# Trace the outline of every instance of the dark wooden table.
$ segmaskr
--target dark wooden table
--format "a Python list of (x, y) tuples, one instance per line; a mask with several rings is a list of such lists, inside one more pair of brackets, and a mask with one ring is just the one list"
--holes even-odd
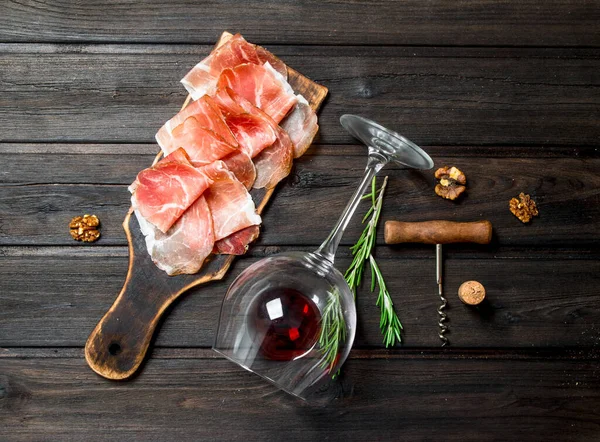
[[(407, 0), (386, 2), (277, 0), (260, 2), (132, 1), (3, 0), (0, 11), (0, 440), (50, 439), (383, 440), (598, 440), (600, 436), (600, 152), (600, 1), (439, 1)], [(242, 32), (250, 41), (265, 45), (288, 64), (331, 90), (320, 114), (321, 130), (315, 144), (280, 186), (264, 217), (264, 233), (247, 257), (238, 260), (224, 281), (193, 290), (171, 309), (141, 374), (128, 382), (110, 382), (92, 373), (83, 359), (83, 346), (89, 333), (114, 300), (127, 270), (127, 247), (121, 223), (130, 203), (127, 186), (158, 151), (152, 139), (156, 129), (179, 109), (186, 95), (178, 80), (205, 55), (223, 30)], [(210, 351), (221, 300), (233, 277), (260, 257), (282, 250), (311, 250), (325, 237), (355, 187), (364, 167), (365, 151), (343, 131), (337, 120), (342, 113), (360, 113), (395, 129), (424, 147), (439, 165), (455, 164), (467, 174), (468, 195), (456, 204), (433, 195), (433, 174), (386, 168), (390, 179), (383, 217), (412, 221), (432, 219), (491, 220), (496, 232), (492, 246), (446, 247), (445, 286), (450, 302), (451, 347), (438, 348), (434, 248), (427, 246), (386, 247), (380, 237), (377, 255), (405, 329), (402, 347), (382, 349), (375, 296), (365, 287), (358, 296), (359, 325), (354, 347), (337, 388), (339, 397), (328, 405), (309, 405), (287, 395)], [(70, 217), (91, 212), (102, 218), (102, 240), (90, 246), (73, 242), (67, 230)], [(465, 308), (455, 295), (459, 285), (470, 278), (483, 282), (488, 291), (489, 303), (479, 311)], [(525, 226), (508, 212), (508, 200), (523, 190), (538, 202), (541, 216)], [(346, 234), (338, 263), (343, 270), (350, 262), (347, 247), (359, 236), (360, 224), (356, 218)]]

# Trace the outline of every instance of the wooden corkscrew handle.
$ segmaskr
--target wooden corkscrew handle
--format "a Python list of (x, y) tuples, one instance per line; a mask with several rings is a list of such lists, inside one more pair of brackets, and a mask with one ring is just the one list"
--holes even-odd
[(492, 237), (492, 226), (491, 222), (486, 220), (473, 222), (457, 222), (441, 220), (433, 220), (435, 221), (415, 222), (385, 221), (384, 237), (386, 244), (411, 243), (439, 244), (458, 243), (466, 243), (489, 244)]

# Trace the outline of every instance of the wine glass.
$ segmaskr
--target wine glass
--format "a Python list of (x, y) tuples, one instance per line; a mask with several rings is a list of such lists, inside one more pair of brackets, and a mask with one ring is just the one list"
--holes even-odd
[[(376, 173), (390, 161), (415, 169), (432, 169), (433, 161), (422, 149), (407, 139), (366, 118), (346, 114), (339, 119), (343, 127), (368, 147), (368, 161), (362, 180), (329, 236), (315, 252), (287, 252), (267, 257), (252, 265), (239, 275), (229, 288), (222, 305), (214, 350), (246, 369), (259, 375), (290, 394), (305, 399), (313, 387), (326, 376), (335, 374), (346, 360), (352, 346), (356, 329), (356, 311), (353, 294), (342, 274), (333, 266), (335, 254), (343, 234), (362, 197)], [(337, 339), (332, 353), (332, 343), (327, 344), (324, 333), (331, 331)]]

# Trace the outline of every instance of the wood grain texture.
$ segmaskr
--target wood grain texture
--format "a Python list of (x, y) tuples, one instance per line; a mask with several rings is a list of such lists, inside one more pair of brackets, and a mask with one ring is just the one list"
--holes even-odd
[(135, 217), (130, 210), (123, 223), (129, 245), (129, 262), (126, 279), (115, 301), (98, 323), (86, 341), (85, 350), (85, 357), (90, 368), (100, 375), (113, 380), (127, 379), (137, 371), (142, 363), (160, 320), (169, 306), (182, 294), (190, 288), (213, 281), (220, 280), (228, 270), (235, 257), (230, 255), (219, 255), (210, 257), (196, 275), (180, 275), (170, 277), (156, 266), (147, 252), (145, 240)]
[(0, 5), (0, 40), (7, 42), (89, 42), (212, 43), (224, 29), (243, 33), (251, 41), (261, 44), (328, 44), (407, 45), (422, 44), (437, 45), (600, 46), (600, 36), (596, 28), (600, 13), (600, 5), (593, 1), (548, 0), (541, 4), (533, 0), (511, 0), (499, 2), (492, 0), (461, 1), (447, 2), (440, 0), (429, 1), (407, 0), (365, 2), (356, 0), (331, 1), (307, 0), (291, 0), (247, 1), (242, 8), (234, 1), (200, 2), (189, 0), (176, 0), (167, 3), (159, 0), (130, 0), (76, 3), (65, 0), (7, 0)]
[[(156, 332), (159, 322), (169, 307), (178, 297), (191, 288), (222, 279), (237, 256), (231, 255), (212, 255), (208, 257), (199, 271), (194, 274), (169, 275), (157, 268), (147, 251), (146, 242), (131, 208), (128, 212), (123, 224), (129, 248), (129, 265), (125, 282), (115, 301), (96, 326), (86, 341), (85, 356), (87, 363), (97, 374), (112, 380), (123, 380), (132, 376), (140, 367), (145, 357), (152, 338)], [(295, 92), (305, 97), (314, 112), (318, 111), (327, 94), (326, 88), (313, 82), (293, 69), (288, 69), (290, 84)], [(262, 214), (263, 209), (271, 199), (274, 189), (253, 189), (252, 194), (258, 214)], [(224, 31), (216, 45), (217, 48), (232, 35)], [(188, 96), (181, 109), (186, 107), (192, 99)], [(155, 156), (154, 163), (162, 157), (162, 151)]]
[(492, 237), (492, 225), (488, 220), (468, 222), (456, 222), (441, 220), (436, 220), (410, 223), (390, 220), (385, 222), (384, 231), (384, 239), (386, 244), (414, 243), (431, 244), (467, 243), (486, 244), (490, 244)]
[[(575, 151), (564, 157), (542, 156), (535, 158), (517, 158), (524, 150), (507, 149), (508, 158), (495, 158), (481, 155), (473, 156), (464, 150), (461, 157), (447, 157), (445, 148), (437, 148), (431, 152), (437, 167), (447, 164), (457, 165), (467, 175), (468, 189), (458, 202), (447, 201), (435, 195), (433, 172), (406, 171), (394, 166), (387, 166), (380, 174), (390, 177), (381, 220), (423, 221), (434, 219), (465, 221), (489, 219), (494, 227), (493, 246), (528, 246), (597, 247), (600, 243), (598, 235), (600, 215), (600, 159), (595, 157), (578, 158)], [(77, 214), (95, 212), (102, 221), (102, 236), (97, 245), (126, 245), (121, 223), (130, 203), (126, 186), (132, 182), (137, 172), (151, 162), (153, 155), (139, 155), (140, 146), (134, 146), (133, 155), (117, 154), (108, 145), (109, 154), (98, 155), (102, 146), (95, 146), (89, 155), (65, 154), (65, 145), (55, 154), (0, 154), (0, 160), (13, 164), (0, 178), (0, 245), (73, 245), (72, 240), (65, 226)], [(276, 196), (265, 209), (263, 233), (257, 242), (261, 245), (318, 245), (326, 236), (356, 187), (365, 165), (365, 148), (360, 146), (313, 146), (305, 156), (296, 161), (293, 172), (276, 190)], [(529, 225), (524, 225), (508, 211), (508, 201), (521, 192), (530, 193), (538, 205), (541, 214)], [(360, 236), (361, 225), (359, 216), (351, 222), (342, 243), (348, 245)], [(306, 214), (305, 207), (319, 209)], [(300, 216), (304, 227), (299, 227), (297, 221)], [(380, 244), (383, 240), (381, 225)]]
[[(330, 90), (331, 95), (320, 116), (321, 131), (317, 142), (324, 144), (355, 143), (338, 123), (343, 112), (363, 114), (401, 133), (420, 145), (571, 145), (594, 150), (600, 135), (600, 59), (595, 49), (523, 49), (296, 46), (272, 46), (272, 50), (289, 65)], [(177, 111), (186, 94), (179, 81), (192, 66), (209, 53), (209, 46), (181, 45), (52, 45), (0, 44), (0, 70), (3, 74), (0, 98), (0, 141), (136, 142), (152, 142), (157, 128)]]
[[(0, 439), (25, 440), (137, 439), (302, 440), (558, 440), (589, 441), (600, 439), (598, 360), (600, 311), (598, 238), (600, 109), (599, 2), (570, 0), (454, 0), (327, 1), (309, 0), (199, 2), (194, 0), (111, 0), (86, 2), (65, 0), (8, 0), (0, 2), (0, 43), (0, 77), (0, 345), (11, 346), (0, 350)], [(120, 223), (129, 206), (125, 185), (154, 158), (156, 128), (177, 111), (186, 95), (178, 80), (206, 54), (223, 29), (242, 32), (251, 41), (265, 45), (296, 69), (330, 88), (331, 94), (320, 117), (321, 135), (267, 209), (264, 235), (249, 256), (237, 261), (227, 278), (183, 296), (163, 324), (145, 371), (130, 382), (115, 384), (96, 376), (85, 364), (83, 342), (122, 285), (126, 275), (127, 249)], [(433, 179), (386, 168), (392, 179), (383, 217), (412, 221), (437, 218), (458, 220), (491, 219), (495, 228), (494, 242), (488, 246), (445, 246), (445, 287), (450, 296), (450, 349), (438, 350), (434, 249), (424, 245), (379, 246), (376, 252), (405, 328), (403, 348), (382, 350), (374, 296), (363, 288), (358, 297), (359, 326), (356, 345), (343, 372), (340, 398), (326, 407), (301, 404), (205, 348), (212, 343), (220, 300), (235, 275), (258, 258), (287, 249), (309, 250), (323, 238), (352, 192), (364, 165), (364, 151), (339, 127), (338, 118), (344, 112), (361, 113), (395, 129), (424, 147), (437, 161), (464, 167), (470, 187), (465, 199), (456, 205), (433, 196)], [(65, 228), (71, 215), (98, 211), (104, 224), (102, 241), (90, 247), (72, 243)], [(529, 191), (540, 204), (541, 217), (525, 227), (502, 206), (521, 191)], [(467, 279), (479, 279), (489, 291), (486, 308), (470, 309), (455, 296), (459, 285)], [(357, 219), (343, 241), (347, 245), (360, 233)], [(342, 246), (339, 267), (348, 265), (347, 248)], [(314, 206), (310, 217), (300, 215)]]
[[(597, 357), (551, 360), (531, 358), (453, 357), (449, 354), (435, 356), (403, 355), (381, 359), (371, 353), (347, 362), (340, 382), (321, 394), (323, 398), (338, 397), (329, 403), (306, 404), (279, 391), (255, 375), (244, 371), (228, 361), (211, 357), (191, 358), (184, 353), (182, 358), (154, 359), (149, 361), (143, 373), (129, 383), (114, 384), (94, 375), (81, 361), (81, 356), (38, 358), (0, 358), (0, 420), (3, 430), (12, 440), (55, 439), (251, 440), (382, 440), (424, 440), (475, 441), (507, 438), (507, 431), (514, 440), (594, 440), (600, 431), (597, 398), (600, 393), (600, 383), (597, 375), (600, 365)], [(276, 410), (277, 421), (286, 425), (274, 424), (273, 413), (263, 410)]]
[[(444, 285), (449, 301), (450, 339), (455, 348), (560, 348), (565, 347), (594, 348), (600, 341), (597, 324), (600, 320), (600, 258), (597, 253), (516, 250), (491, 254), (487, 249), (463, 249), (445, 246)], [(123, 247), (67, 248), (32, 248), (6, 247), (0, 249), (0, 279), (2, 283), (0, 323), (0, 346), (81, 346), (104, 312), (109, 308), (125, 279), (127, 266), (127, 249)], [(380, 247), (377, 251), (378, 261), (405, 329), (403, 348), (438, 347), (437, 326), (437, 306), (434, 246), (424, 246), (418, 249)], [(221, 303), (227, 288), (241, 271), (264, 256), (291, 249), (276, 247), (252, 247), (249, 256), (239, 258), (223, 280), (193, 289), (179, 300), (166, 319), (156, 340), (157, 347), (207, 347), (212, 345)], [(379, 311), (375, 304), (376, 297), (368, 291), (368, 277), (357, 298), (358, 324), (355, 348), (379, 348), (382, 342), (379, 327)], [(481, 281), (487, 289), (487, 303), (479, 310), (470, 309), (460, 302), (456, 292), (463, 281), (472, 279)], [(337, 262), (338, 268), (343, 269), (351, 262), (347, 249), (341, 248)], [(292, 249), (308, 251), (312, 248)]]

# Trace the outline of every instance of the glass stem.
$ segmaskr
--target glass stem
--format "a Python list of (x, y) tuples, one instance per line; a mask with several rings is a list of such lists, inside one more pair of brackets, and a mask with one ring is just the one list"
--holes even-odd
[(380, 158), (379, 155), (370, 155), (361, 183), (353, 195), (332, 231), (316, 252), (324, 258), (333, 263), (337, 249), (346, 228), (367, 188), (369, 188), (372, 179), (383, 166), (386, 162), (384, 157)]

